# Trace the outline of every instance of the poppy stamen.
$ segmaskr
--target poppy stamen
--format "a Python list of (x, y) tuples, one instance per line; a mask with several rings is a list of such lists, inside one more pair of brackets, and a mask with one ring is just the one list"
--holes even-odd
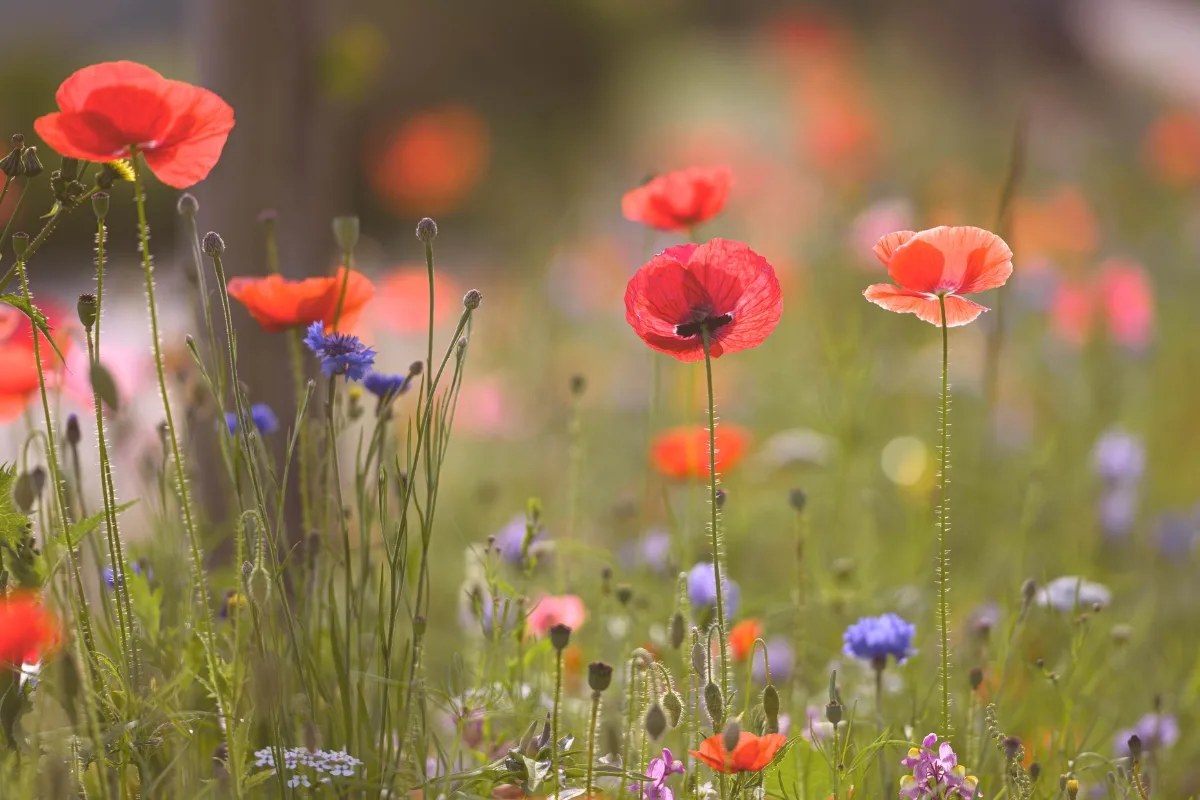
[(677, 325), (675, 331), (677, 336), (684, 338), (689, 338), (701, 334), (702, 330), (706, 329), (711, 333), (717, 329), (732, 322), (733, 318), (732, 314), (727, 313), (719, 316), (711, 317), (700, 320), (679, 325)]

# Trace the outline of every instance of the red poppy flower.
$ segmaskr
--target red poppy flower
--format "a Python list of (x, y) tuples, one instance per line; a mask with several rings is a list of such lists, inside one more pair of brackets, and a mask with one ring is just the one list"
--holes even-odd
[(732, 173), (728, 167), (691, 167), (683, 170), (661, 174), (625, 194), (622, 199), (622, 210), (626, 219), (663, 230), (685, 231), (714, 217), (724, 208), (732, 182)]
[[(32, 397), (39, 392), (38, 359), (34, 355), (32, 325), (27, 316), (11, 306), (0, 305), (0, 423), (11, 421), (21, 416)], [(48, 388), (57, 386), (62, 374), (63, 363), (43, 335), (39, 333), (42, 370)], [(54, 342), (65, 357), (68, 352), (71, 339), (65, 330), (56, 329), (51, 332)], [(39, 304), (51, 325), (66, 316), (50, 305)]]
[(166, 79), (147, 66), (127, 61), (93, 64), (74, 73), (63, 82), (55, 96), (60, 110), (35, 120), (35, 131), (59, 154), (91, 161), (107, 161), (128, 155), (132, 145), (141, 150), (151, 171), (164, 183), (175, 188), (186, 188), (204, 179), (218, 160), (235, 119), (232, 108), (213, 92), (186, 83)]
[(754, 619), (747, 619), (736, 624), (731, 630), (728, 638), (732, 653), (736, 661), (741, 662), (746, 660), (753, 649), (755, 641), (762, 635), (762, 625), (760, 620)]
[(1146, 346), (1151, 338), (1155, 314), (1153, 287), (1144, 269), (1136, 263), (1115, 257), (1104, 263), (1099, 275), (1099, 280), (1086, 283), (1064, 282), (1057, 287), (1051, 310), (1054, 329), (1064, 340), (1077, 346), (1083, 345), (1091, 334), (1097, 311), (1105, 320), (1111, 340), (1127, 348), (1138, 350)]
[(1012, 252), (1004, 241), (994, 234), (976, 227), (947, 227), (943, 226), (919, 232), (901, 231), (883, 236), (873, 249), (898, 285), (878, 284), (869, 287), (863, 294), (870, 301), (896, 313), (913, 313), (923, 320), (936, 325), (942, 324), (938, 296), (945, 297), (947, 325), (952, 327), (970, 323), (987, 308), (961, 296), (1003, 286), (1012, 272)]
[[(672, 428), (659, 434), (653, 440), (651, 450), (652, 463), (659, 472), (670, 479), (709, 478), (709, 434), (706, 426)], [(722, 424), (717, 427), (715, 440), (716, 446), (716, 465), (718, 472), (725, 472), (733, 468), (742, 458), (749, 446), (750, 438), (748, 431), (736, 425)]]
[(685, 362), (704, 360), (702, 329), (708, 329), (711, 357), (757, 347), (769, 336), (779, 322), (783, 308), (781, 287), (774, 270), (768, 262), (743, 243), (722, 239), (714, 239), (703, 245), (687, 244), (668, 248), (641, 267), (628, 283), (625, 294), (626, 320), (650, 347)]
[(699, 750), (688, 751), (716, 771), (728, 774), (742, 772), (758, 772), (765, 768), (773, 759), (778, 751), (788, 741), (784, 734), (768, 734), (760, 737), (743, 730), (739, 735), (738, 743), (731, 753), (726, 750), (722, 734), (713, 735), (702, 742)]
[(37, 596), (29, 593), (19, 593), (0, 598), (0, 665), (19, 667), (23, 663), (36, 662), (54, 650), (62, 640), (62, 628), (57, 616), (45, 608)]
[[(336, 275), (309, 278), (298, 281), (290, 280), (276, 274), (260, 277), (237, 277), (230, 280), (227, 289), (230, 296), (244, 305), (254, 319), (268, 332), (277, 332), (323, 320), (331, 331), (346, 275), (345, 267), (338, 267)], [(374, 297), (375, 289), (371, 281), (359, 272), (351, 269), (342, 306), (342, 314), (338, 326), (340, 330), (351, 327), (366, 304)]]

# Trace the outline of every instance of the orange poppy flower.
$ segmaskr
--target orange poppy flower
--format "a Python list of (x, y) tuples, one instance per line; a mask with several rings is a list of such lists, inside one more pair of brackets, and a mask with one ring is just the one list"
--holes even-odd
[(1200, 117), (1187, 111), (1177, 110), (1162, 115), (1148, 130), (1143, 145), (1143, 156), (1148, 166), (1160, 180), (1171, 185), (1184, 186), (1200, 180)]
[(746, 661), (753, 649), (755, 641), (762, 635), (762, 625), (760, 620), (754, 619), (747, 619), (736, 624), (731, 630), (728, 638), (735, 660), (739, 662)]
[(760, 737), (748, 732), (744, 731), (739, 734), (738, 742), (732, 753), (725, 750), (722, 733), (712, 736), (702, 742), (698, 751), (694, 750), (688, 751), (714, 770), (722, 773), (755, 772), (761, 771), (771, 762), (778, 751), (787, 741), (787, 736), (780, 734), (768, 734)]
[(0, 665), (15, 666), (38, 661), (57, 648), (62, 639), (62, 628), (57, 616), (44, 607), (39, 597), (31, 593), (20, 593), (0, 598)]
[(899, 313), (914, 313), (922, 320), (937, 325), (942, 325), (939, 297), (944, 298), (948, 327), (959, 326), (971, 322), (987, 308), (961, 296), (1003, 286), (1012, 272), (1012, 252), (1004, 241), (993, 233), (974, 227), (942, 227), (918, 232), (902, 231), (889, 234), (880, 239), (874, 250), (898, 285), (878, 284), (868, 287), (863, 295), (870, 301), (886, 309)]
[[(386, 273), (379, 281), (380, 300), (372, 317), (380, 326), (399, 334), (427, 334), (429, 321), (429, 294), (427, 266), (399, 267)], [(452, 319), (457, 320), (462, 311), (462, 300), (465, 292), (457, 282), (443, 273), (434, 271), (434, 325), (438, 326)]]
[[(228, 294), (243, 305), (265, 331), (280, 332), (295, 327), (306, 327), (317, 321), (325, 321), (327, 331), (331, 331), (346, 275), (345, 267), (339, 267), (335, 276), (316, 277), (295, 281), (276, 274), (260, 277), (235, 277), (228, 282)], [(358, 271), (350, 270), (338, 328), (351, 327), (364, 307), (376, 295), (372, 282)]]
[[(24, 411), (29, 401), (39, 390), (37, 359), (34, 355), (32, 325), (26, 315), (11, 306), (1, 305), (0, 310), (0, 423), (18, 418)], [(42, 370), (48, 388), (58, 385), (63, 364), (43, 335), (39, 333)], [(52, 337), (65, 358), (69, 350), (70, 338), (61, 328), (53, 328)], [(52, 327), (67, 316), (48, 304), (39, 304)]]
[[(701, 426), (684, 426), (667, 430), (657, 435), (652, 443), (651, 456), (653, 465), (662, 475), (675, 480), (709, 477), (709, 439), (708, 428)], [(716, 428), (716, 465), (718, 472), (724, 472), (734, 468), (744, 455), (749, 446), (750, 435), (747, 430), (736, 425), (724, 424)]]

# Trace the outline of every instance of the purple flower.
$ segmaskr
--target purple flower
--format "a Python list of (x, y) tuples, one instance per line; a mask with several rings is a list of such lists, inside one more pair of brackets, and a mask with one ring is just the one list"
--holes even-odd
[(1175, 716), (1147, 712), (1132, 728), (1120, 730), (1116, 736), (1114, 748), (1120, 756), (1130, 756), (1128, 741), (1134, 734), (1140, 738), (1143, 748), (1148, 750), (1159, 749), (1169, 749), (1180, 739), (1180, 730)]
[(373, 364), (376, 353), (373, 349), (362, 344), (356, 336), (343, 333), (324, 334), (324, 322), (319, 321), (313, 323), (307, 330), (303, 342), (321, 361), (321, 369), (325, 376), (345, 375), (347, 381), (363, 379)]
[(1098, 514), (1101, 527), (1109, 541), (1119, 541), (1124, 539), (1131, 533), (1137, 517), (1139, 497), (1139, 490), (1136, 483), (1114, 483), (1103, 492), (1098, 502)]
[[(249, 416), (253, 427), (263, 434), (268, 435), (276, 432), (279, 428), (279, 421), (271, 408), (267, 404), (260, 403), (249, 406)], [(237, 414), (235, 410), (225, 413), (226, 424), (231, 434), (238, 434)]]
[(1198, 521), (1195, 512), (1169, 512), (1161, 516), (1158, 522), (1156, 534), (1156, 543), (1160, 554), (1169, 559), (1185, 558), (1190, 554), (1198, 536)]
[[(525, 540), (527, 533), (527, 517), (522, 514), (513, 517), (508, 523), (495, 534), (494, 545), (503, 560), (515, 566), (521, 564), (525, 549)], [(533, 531), (533, 535), (529, 543), (530, 547), (543, 538), (545, 531), (539, 527)]]
[[(773, 682), (786, 682), (790, 677), (794, 667), (795, 656), (792, 644), (784, 637), (774, 637), (766, 642), (767, 654), (771, 672), (771, 678)], [(753, 679), (761, 683), (766, 683), (766, 667), (761, 650), (755, 647), (752, 668)]]
[[(109, 590), (114, 589), (119, 579), (115, 572), (114, 568), (110, 566), (105, 566), (102, 571), (102, 576), (105, 586)], [(136, 575), (142, 575), (142, 568), (138, 562), (132, 562), (126, 567)]]
[[(695, 608), (708, 608), (716, 606), (716, 582), (714, 565), (709, 562), (699, 562), (688, 572), (688, 597)], [(724, 612), (727, 619), (735, 616), (740, 598), (740, 589), (737, 583), (724, 576), (722, 580)]]
[(363, 384), (365, 389), (375, 395), (382, 403), (405, 393), (411, 386), (411, 376), (376, 372), (372, 371), (363, 378)]
[(1097, 476), (1108, 483), (1135, 483), (1140, 481), (1145, 471), (1146, 461), (1145, 447), (1141, 439), (1118, 428), (1113, 428), (1102, 434), (1097, 440), (1092, 451), (1092, 465)]
[(936, 734), (930, 733), (924, 738), (921, 748), (912, 748), (900, 764), (913, 770), (913, 774), (901, 778), (899, 796), (903, 798), (972, 798), (977, 796), (978, 780), (973, 776), (968, 776), (964, 767), (958, 765), (956, 755), (949, 742), (944, 742), (938, 747)]
[(864, 617), (848, 627), (843, 636), (844, 645), (843, 652), (846, 656), (870, 661), (875, 668), (882, 669), (886, 664), (888, 656), (893, 657), (897, 664), (901, 664), (913, 653), (912, 640), (915, 634), (915, 626), (895, 614), (889, 613), (876, 617)]
[(685, 767), (681, 761), (674, 759), (672, 751), (664, 747), (661, 757), (657, 757), (651, 760), (646, 773), (649, 780), (643, 784), (635, 783), (630, 784), (629, 791), (637, 794), (640, 786), (641, 790), (641, 797), (645, 800), (674, 800), (675, 795), (673, 789), (665, 784), (672, 774), (685, 774)]
[(1078, 600), (1078, 607), (1085, 609), (1098, 605), (1104, 607), (1112, 602), (1112, 591), (1102, 584), (1090, 582), (1079, 576), (1063, 576), (1053, 580), (1037, 592), (1036, 599), (1040, 606), (1052, 608), (1061, 613), (1070, 613), (1074, 611)]

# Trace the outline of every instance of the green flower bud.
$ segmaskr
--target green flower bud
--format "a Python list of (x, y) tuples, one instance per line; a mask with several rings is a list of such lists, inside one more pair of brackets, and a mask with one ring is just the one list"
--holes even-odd
[(35, 177), (43, 172), (44, 168), (38, 157), (36, 146), (32, 146), (25, 149), (22, 155), (22, 166), (24, 174), (31, 178)]
[(706, 710), (714, 728), (720, 727), (724, 720), (725, 713), (724, 704), (724, 700), (721, 690), (715, 683), (710, 681), (705, 685), (703, 694)]
[(263, 566), (259, 564), (251, 571), (248, 582), (249, 595), (259, 609), (263, 609), (270, 598), (271, 588), (271, 577)]
[(774, 720), (777, 728), (777, 721), (780, 708), (780, 699), (777, 690), (773, 684), (768, 684), (765, 688), (763, 692), (762, 700), (764, 712), (770, 722)]
[(741, 731), (740, 726), (736, 720), (731, 720), (724, 728), (722, 732), (722, 742), (726, 752), (731, 753), (736, 749), (740, 738)]
[(91, 201), (95, 217), (99, 220), (105, 219), (109, 209), (110, 197), (107, 192), (99, 191), (92, 195)]
[(668, 721), (662, 706), (657, 703), (649, 708), (645, 716), (644, 723), (645, 728), (651, 739), (656, 741), (662, 736), (666, 729)]
[(24, 232), (17, 232), (12, 235), (12, 242), (14, 251), (18, 259), (22, 259), (28, 250), (30, 243), (30, 238), (28, 234)]
[(360, 221), (358, 216), (338, 216), (333, 219), (333, 228), (335, 239), (343, 253), (347, 253), (353, 251), (360, 237)]
[(430, 218), (422, 218), (419, 222), (416, 228), (416, 235), (419, 240), (426, 244), (430, 243), (436, 238), (438, 231), (435, 221)]
[(572, 630), (569, 626), (562, 624), (556, 624), (549, 629), (549, 637), (552, 645), (557, 651), (561, 652), (568, 646)]
[(588, 675), (588, 680), (589, 686), (594, 692), (599, 693), (603, 692), (610, 686), (612, 677), (613, 668), (609, 665), (602, 662), (593, 662), (589, 664)]
[(673, 649), (679, 649), (683, 643), (686, 635), (684, 615), (679, 611), (676, 611), (671, 618), (669, 626), (669, 636), (670, 644)]
[(475, 310), (481, 305), (482, 295), (477, 289), (470, 289), (463, 298), (463, 304), (466, 309), (471, 310)]
[(674, 691), (670, 691), (663, 697), (662, 704), (663, 708), (666, 713), (668, 724), (673, 728), (678, 726), (681, 718), (683, 709), (681, 699)]
[(79, 159), (63, 156), (59, 172), (61, 178), (64, 182), (69, 183), (77, 179), (79, 171)]

